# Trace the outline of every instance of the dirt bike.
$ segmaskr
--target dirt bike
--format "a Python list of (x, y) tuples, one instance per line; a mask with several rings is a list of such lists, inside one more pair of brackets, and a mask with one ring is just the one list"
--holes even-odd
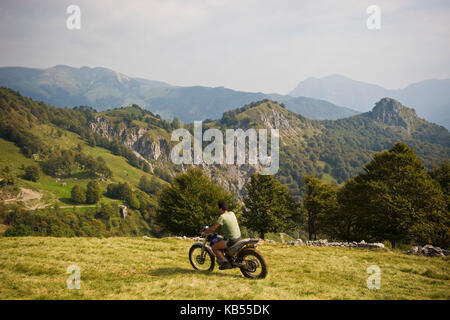
[[(256, 250), (258, 239), (244, 239), (238, 241), (223, 251), (224, 251), (224, 255), (231, 264), (232, 268), (240, 268), (240, 270), (245, 277), (253, 279), (262, 279), (266, 277), (268, 272), (267, 264), (261, 253)], [(215, 266), (216, 258), (209, 244), (214, 234), (208, 234), (202, 243), (196, 243), (192, 245), (189, 251), (189, 260), (194, 269), (201, 271), (207, 271), (212, 272)], [(206, 230), (207, 226), (203, 229)]]

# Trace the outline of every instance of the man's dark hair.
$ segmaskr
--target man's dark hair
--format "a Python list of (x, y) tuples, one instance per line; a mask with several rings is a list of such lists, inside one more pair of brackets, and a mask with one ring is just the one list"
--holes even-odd
[(228, 205), (226, 201), (221, 200), (218, 202), (218, 206), (220, 210), (221, 209), (225, 211), (228, 211)]

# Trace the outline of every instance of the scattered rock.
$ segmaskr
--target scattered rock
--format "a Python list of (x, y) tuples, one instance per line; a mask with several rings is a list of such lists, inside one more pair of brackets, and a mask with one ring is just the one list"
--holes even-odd
[(282, 233), (280, 233), (280, 237), (282, 244), (286, 244), (286, 242), (284, 238), (284, 234)]
[(285, 243), (285, 244), (289, 245), (298, 246), (303, 245), (303, 241), (300, 239), (295, 239), (297, 240), (293, 241)]
[(198, 241), (202, 241), (205, 239), (201, 237), (193, 237), (179, 236), (174, 237), (179, 240), (187, 240)]
[(431, 245), (427, 245), (423, 246), (417, 246), (413, 247), (406, 252), (406, 254), (418, 254), (430, 257), (449, 256), (450, 254), (450, 250), (441, 249), (440, 247), (435, 247)]
[(150, 239), (151, 239), (151, 238), (145, 235), (144, 234), (143, 239), (147, 240)]
[(369, 246), (367, 247), (378, 249), (385, 248), (384, 244), (382, 243), (369, 243), (365, 245)]

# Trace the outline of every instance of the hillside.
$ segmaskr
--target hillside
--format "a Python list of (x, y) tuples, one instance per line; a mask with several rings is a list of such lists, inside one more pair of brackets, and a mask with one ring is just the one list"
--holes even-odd
[[(397, 251), (393, 252), (321, 247), (292, 247), (279, 244), (265, 244), (259, 247), (269, 266), (268, 278), (261, 280), (246, 280), (237, 269), (220, 271), (216, 268), (212, 273), (200, 273), (193, 270), (186, 256), (193, 241), (170, 238), (157, 239), (121, 238), (50, 238), (27, 237), (23, 238), (0, 238), (0, 299), (194, 299), (241, 299), (246, 300), (265, 299), (370, 299), (449, 299), (450, 266), (448, 259), (406, 255)], [(381, 290), (369, 290), (366, 283), (369, 275), (366, 268), (375, 264), (381, 268)], [(68, 290), (66, 284), (69, 275), (65, 272), (71, 264), (80, 267), (81, 284), (79, 290)]]
[[(363, 165), (369, 161), (374, 153), (390, 148), (395, 142), (402, 141), (411, 146), (422, 158), (427, 166), (431, 167), (433, 163), (439, 163), (449, 157), (450, 137), (448, 130), (419, 118), (414, 111), (391, 99), (382, 99), (372, 112), (334, 121), (322, 121), (310, 120), (291, 111), (276, 102), (265, 100), (252, 103), (238, 109), (225, 112), (220, 120), (204, 122), (204, 128), (219, 128), (223, 131), (228, 128), (280, 128), (280, 169), (278, 177), (284, 184), (288, 185), (292, 193), (297, 196), (301, 195), (302, 177), (306, 174), (317, 175), (328, 181), (335, 181), (339, 183), (361, 171)], [(149, 132), (155, 132), (144, 127), (140, 129), (141, 134), (135, 134), (136, 130), (132, 127), (121, 130), (120, 139), (136, 151), (143, 155), (156, 166), (169, 163), (171, 141), (163, 134), (153, 134), (153, 142), (148, 142)], [(242, 195), (243, 188), (255, 168), (247, 166), (212, 166), (203, 164), (201, 168), (222, 185), (234, 192)], [(110, 138), (116, 134), (124, 124), (111, 125), (109, 120), (99, 116), (91, 128), (97, 133)], [(192, 130), (192, 125), (185, 125), (188, 129)]]
[(377, 85), (356, 81), (340, 75), (332, 75), (324, 78), (309, 78), (299, 83), (289, 94), (295, 97), (302, 96), (325, 100), (335, 104), (345, 106), (363, 112), (369, 111), (373, 106), (374, 102), (386, 97), (390, 97), (399, 100), (406, 105), (416, 110), (419, 116), (427, 120), (444, 126), (449, 129), (450, 127), (450, 118), (449, 114), (450, 104), (450, 79), (444, 79), (440, 80), (436, 79), (427, 80), (411, 84), (404, 89), (390, 90)]
[[(370, 161), (374, 153), (390, 148), (395, 142), (402, 141), (414, 149), (428, 167), (448, 159), (450, 154), (450, 133), (444, 128), (430, 123), (418, 117), (413, 110), (392, 99), (382, 99), (371, 112), (335, 121), (324, 121), (310, 120), (289, 110), (275, 102), (267, 100), (252, 103), (231, 111), (225, 112), (220, 120), (204, 122), (204, 128), (218, 128), (223, 131), (228, 128), (276, 128), (280, 130), (280, 169), (276, 177), (297, 197), (301, 196), (302, 179), (305, 174), (317, 175), (326, 181), (340, 183), (361, 171), (364, 164)], [(3, 127), (2, 138), (16, 143), (15, 153), (8, 158), (21, 159), (16, 161), (0, 156), (4, 164), (10, 163), (14, 173), (21, 174), (21, 163), (40, 162), (32, 159), (37, 154), (42, 160), (49, 156), (55, 148), (76, 148), (80, 143), (86, 154), (105, 159), (113, 172), (112, 181), (118, 182), (127, 181), (136, 187), (142, 175), (163, 184), (178, 172), (187, 168), (173, 165), (170, 159), (170, 151), (175, 143), (170, 141), (171, 132), (181, 125), (175, 122), (170, 123), (150, 112), (134, 106), (100, 112), (85, 108), (72, 109), (51, 107), (21, 96), (14, 91), (2, 88), (0, 92), (0, 123)], [(247, 165), (239, 166), (218, 166), (202, 164), (203, 170), (218, 183), (239, 196), (243, 195), (244, 187), (255, 167)], [(56, 195), (48, 197), (60, 199), (67, 198), (67, 192), (75, 181), (69, 179), (64, 189), (57, 187)], [(7, 124), (12, 122), (14, 129), (19, 131), (21, 139), (17, 139)], [(49, 188), (50, 178), (43, 177), (49, 181), (41, 189)], [(14, 146), (10, 142), (5, 142), (10, 149)], [(192, 125), (185, 125), (188, 129), (192, 130)], [(19, 179), (20, 183), (30, 184)]]
[[(152, 234), (154, 229), (150, 219), (155, 207), (154, 193), (168, 183), (151, 172), (149, 163), (141, 156), (136, 154), (120, 142), (101, 140), (89, 130), (89, 121), (93, 121), (93, 111), (89, 109), (62, 109), (46, 105), (21, 96), (11, 90), (1, 89), (0, 94), (0, 183), (0, 212), (0, 220), (6, 219), (6, 215), (13, 210), (20, 219), (31, 219), (20, 208), (31, 209), (34, 217), (47, 221), (40, 224), (40, 234), (79, 235), (129, 235)], [(100, 200), (94, 203), (88, 202), (78, 203), (73, 200), (72, 189), (76, 184), (85, 190), (92, 181), (97, 181), (100, 189)], [(26, 168), (32, 166), (40, 168), (38, 181), (33, 181), (26, 177)], [(120, 185), (129, 187), (127, 198), (113, 194), (109, 188)], [(76, 223), (80, 226), (71, 230), (61, 230), (59, 217), (72, 226)], [(127, 219), (120, 219), (118, 215), (119, 207), (122, 203), (127, 206)], [(146, 111), (149, 121), (167, 123)], [(152, 190), (143, 191), (142, 179), (152, 184)], [(107, 229), (99, 223), (98, 218), (106, 221)], [(109, 216), (113, 211), (118, 216), (110, 220)], [(119, 111), (115, 111), (110, 116), (113, 120)], [(1, 232), (6, 232), (2, 227)]]
[(450, 134), (445, 128), (430, 123), (418, 117), (413, 110), (401, 105), (398, 101), (386, 98), (379, 101), (371, 112), (335, 121), (323, 121), (309, 120), (286, 109), (276, 103), (269, 101), (254, 103), (239, 109), (225, 113), (221, 120), (208, 124), (212, 127), (259, 128), (267, 127), (280, 129), (280, 170), (278, 174), (280, 181), (289, 186), (290, 190), (296, 195), (300, 195), (300, 189), (302, 185), (302, 177), (306, 174), (316, 175), (327, 181), (335, 181), (339, 183), (361, 171), (363, 164), (369, 162), (374, 153), (390, 148), (394, 143), (400, 141), (404, 142), (414, 149), (429, 167), (434, 163), (439, 163), (450, 156)]
[(159, 114), (165, 119), (170, 120), (174, 117), (178, 117), (182, 122), (191, 122), (196, 120), (219, 119), (224, 111), (234, 109), (251, 102), (269, 98), (285, 104), (291, 110), (312, 119), (336, 119), (358, 114), (353, 110), (338, 106), (325, 101), (304, 97), (296, 98), (281, 95), (245, 92), (233, 90), (221, 87), (208, 87), (196, 86), (186, 87), (172, 86), (163, 82), (130, 77), (115, 71), (104, 68), (74, 68), (67, 66), (57, 66), (45, 69), (37, 69), (18, 67), (0, 67), (0, 85), (20, 91), (24, 95), (60, 107), (90, 106), (101, 111), (108, 109), (136, 104), (155, 113)]

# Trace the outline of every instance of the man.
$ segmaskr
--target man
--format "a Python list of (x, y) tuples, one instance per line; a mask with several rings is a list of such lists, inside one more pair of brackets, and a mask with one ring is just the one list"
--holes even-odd
[(228, 211), (228, 204), (224, 201), (219, 201), (218, 204), (219, 210), (221, 214), (215, 224), (203, 232), (202, 231), (202, 236), (206, 236), (207, 234), (214, 233), (216, 229), (222, 226), (221, 230), (225, 238), (215, 235), (212, 239), (210, 245), (218, 260), (220, 266), (219, 267), (220, 270), (228, 269), (232, 268), (231, 264), (225, 257), (222, 250), (224, 250), (236, 242), (240, 240), (241, 234), (239, 226), (235, 215), (233, 211)]

